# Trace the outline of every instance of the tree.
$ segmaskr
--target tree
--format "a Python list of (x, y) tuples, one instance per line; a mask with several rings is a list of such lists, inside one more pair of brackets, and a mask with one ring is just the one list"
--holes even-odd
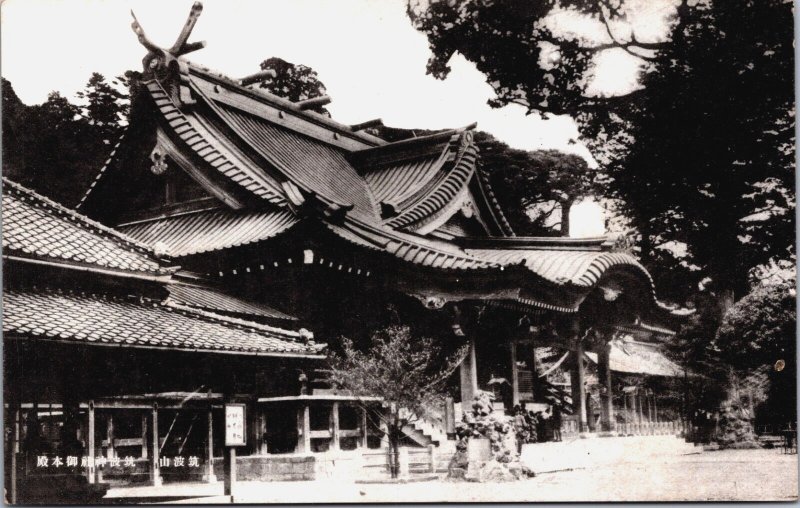
[(628, 135), (624, 155), (611, 160), (608, 166), (615, 194), (623, 200), (625, 213), (633, 218), (642, 236), (641, 250), (645, 260), (661, 246), (679, 243), (687, 246), (685, 261), (697, 267), (698, 278), (709, 278), (705, 285), (717, 294), (723, 311), (749, 290), (751, 269), (775, 259), (794, 257), (794, 136), (793, 33), (791, 5), (780, 1), (753, 2), (738, 0), (700, 4), (694, 8), (683, 5), (670, 43), (657, 53), (642, 81), (643, 95), (614, 110), (621, 120), (616, 128)]
[(769, 385), (762, 413), (768, 416), (772, 423), (787, 423), (794, 420), (796, 407), (796, 292), (793, 282), (760, 286), (738, 301), (725, 315), (716, 335), (715, 345), (725, 362), (735, 368), (740, 377), (745, 377), (766, 368)]
[(555, 150), (544, 150), (528, 151), (513, 149), (486, 133), (478, 131), (475, 137), (481, 156), (481, 169), (487, 172), (498, 199), (516, 233), (521, 235), (540, 236), (552, 235), (553, 228), (557, 226), (560, 236), (569, 236), (569, 216), (572, 205), (578, 201), (597, 192), (597, 174), (582, 157)]
[[(415, 28), (427, 36), (432, 55), (427, 64), (428, 73), (440, 79), (446, 78), (450, 70), (448, 63), (455, 52), (460, 53), (484, 74), (498, 96), (489, 103), (494, 105), (521, 104), (533, 112), (577, 115), (593, 107), (605, 107), (614, 102), (615, 98), (590, 94), (589, 86), (597, 57), (610, 50), (620, 50), (644, 60), (664, 41), (640, 41), (632, 31), (626, 41), (614, 36), (616, 25), (626, 25), (627, 6), (620, 0), (512, 0), (500, 2), (488, 0), (441, 1), (408, 0), (407, 12)], [(558, 30), (551, 22), (556, 14), (578, 15), (608, 30), (600, 38)]]
[[(130, 99), (127, 91), (128, 85), (127, 75), (116, 78), (110, 85), (102, 74), (94, 72), (90, 78), (84, 91), (76, 93), (78, 97), (86, 101), (85, 105), (81, 107), (81, 114), (94, 128), (105, 144), (114, 143), (119, 136), (122, 126), (127, 120), (129, 112)], [(111, 85), (117, 85), (118, 89)]]
[(409, 328), (405, 326), (391, 326), (374, 332), (370, 349), (365, 352), (357, 350), (349, 339), (342, 339), (342, 353), (330, 355), (331, 374), (329, 379), (333, 385), (360, 397), (380, 397), (383, 401), (382, 407), (362, 401), (362, 406), (368, 413), (373, 422), (382, 422), (386, 425), (388, 442), (391, 450), (391, 468), (392, 478), (398, 475), (397, 451), (403, 434), (403, 427), (419, 418), (424, 418), (441, 402), (444, 383), (457, 366), (466, 351), (465, 347), (451, 358), (442, 361), (439, 349), (430, 338), (413, 337)]
[[(277, 57), (271, 57), (260, 64), (261, 70), (273, 70), (276, 74), (276, 78), (267, 78), (260, 83), (259, 87), (265, 89), (269, 92), (295, 102), (323, 96), (327, 94), (326, 87), (319, 79), (317, 72), (311, 68), (301, 64), (293, 64)], [(324, 105), (310, 110), (330, 116), (330, 114)]]
[[(572, 115), (578, 122), (582, 138), (610, 176), (607, 197), (617, 198), (639, 236), (639, 250), (643, 263), (655, 273), (658, 285), (677, 297), (687, 297), (703, 278), (726, 309), (737, 295), (746, 294), (752, 268), (778, 258), (793, 258), (794, 161), (793, 30), (792, 4), (780, 0), (684, 1), (664, 6), (674, 14), (662, 34), (640, 39), (632, 22), (636, 2), (575, 0), (563, 2), (494, 2), (486, 0), (410, 2), (407, 10), (414, 26), (427, 35), (432, 52), (427, 71), (442, 79), (448, 74), (447, 61), (457, 51), (483, 71), (497, 95), (493, 105), (522, 104), (532, 112)], [(600, 57), (610, 51), (623, 52), (643, 70), (635, 85), (609, 92), (593, 90), (592, 77)], [(591, 31), (568, 31), (553, 21), (560, 16), (579, 17)], [(674, 266), (687, 278), (661, 280), (659, 275), (671, 273)], [(668, 269), (654, 270), (655, 263), (667, 263)]]
[[(68, 206), (75, 205), (108, 156), (126, 121), (128, 112), (127, 94), (111, 87), (102, 75), (94, 73), (87, 84), (86, 90), (78, 95), (88, 101), (83, 107), (74, 104), (57, 92), (50, 93), (42, 105), (25, 106), (17, 97), (9, 81), (3, 80), (3, 169), (6, 176)], [(128, 81), (123, 77), (116, 80), (121, 85), (126, 85)]]

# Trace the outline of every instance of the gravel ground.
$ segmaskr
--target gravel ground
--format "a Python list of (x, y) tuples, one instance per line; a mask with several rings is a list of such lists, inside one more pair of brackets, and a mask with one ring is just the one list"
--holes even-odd
[[(779, 450), (730, 450), (677, 456), (642, 462), (633, 461), (595, 468), (549, 473), (518, 482), (489, 484), (437, 481), (402, 484), (358, 484), (343, 481), (289, 482), (244, 482), (237, 485), (235, 503), (327, 503), (350, 502), (390, 503), (403, 502), (538, 501), (543, 502), (578, 501), (785, 501), (796, 500), (798, 495), (798, 455), (785, 455)], [(197, 495), (220, 495), (221, 485), (198, 486)], [(228, 501), (223, 497), (206, 498), (181, 501), (203, 503)], [(163, 495), (175, 495), (177, 487), (167, 487)], [(183, 486), (182, 490), (189, 494), (191, 486)]]

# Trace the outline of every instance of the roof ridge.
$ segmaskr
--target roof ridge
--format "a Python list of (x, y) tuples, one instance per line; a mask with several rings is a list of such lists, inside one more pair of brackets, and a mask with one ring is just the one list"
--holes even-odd
[(51, 210), (70, 219), (74, 222), (92, 228), (94, 233), (103, 235), (106, 238), (120, 242), (139, 251), (139, 253), (146, 254), (151, 257), (157, 264), (162, 265), (161, 261), (164, 257), (156, 255), (153, 248), (130, 237), (121, 232), (97, 222), (82, 214), (36, 192), (18, 183), (11, 180), (7, 177), (2, 177), (3, 186), (9, 186), (12, 191), (25, 195), (41, 204), (42, 206)]
[(257, 332), (267, 332), (285, 336), (288, 341), (297, 342), (303, 338), (303, 334), (299, 331), (289, 330), (262, 324), (247, 320), (222, 315), (211, 311), (198, 309), (190, 306), (172, 302), (168, 298), (158, 304), (165, 308), (196, 315), (208, 321), (221, 323), (227, 326), (235, 328), (248, 328)]
[(491, 185), (487, 174), (483, 169), (479, 158), (476, 167), (476, 173), (478, 176), (478, 185), (480, 189), (486, 196), (489, 206), (494, 209), (490, 210), (495, 217), (496, 222), (498, 222), (503, 232), (511, 236), (516, 236), (502, 209)]
[(338, 122), (332, 118), (302, 109), (295, 102), (259, 88), (251, 88), (241, 85), (239, 81), (221, 72), (211, 69), (204, 65), (192, 62), (190, 60), (181, 58), (188, 66), (190, 71), (232, 87), (238, 92), (242, 92), (259, 102), (268, 102), (273, 106), (285, 109), (305, 120), (321, 126), (338, 130), (363, 142), (375, 144), (386, 143), (382, 138), (359, 131), (354, 131), (349, 125)]
[[(391, 142), (381, 145), (351, 152), (350, 156), (356, 159), (363, 159), (373, 155), (392, 151), (399, 148), (412, 148), (416, 145), (422, 145), (430, 143), (449, 142), (453, 136), (460, 135), (465, 132), (474, 130), (477, 126), (477, 121), (463, 127), (450, 129), (423, 136), (413, 137)], [(410, 156), (401, 158), (401, 160), (411, 159), (421, 156), (415, 152)], [(359, 166), (363, 164), (359, 162)]]

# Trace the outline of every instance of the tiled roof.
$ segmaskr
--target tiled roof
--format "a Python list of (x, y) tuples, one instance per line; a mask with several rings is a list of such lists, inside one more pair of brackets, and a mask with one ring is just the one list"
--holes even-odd
[(246, 212), (238, 212), (227, 210), (216, 210), (199, 212), (119, 226), (120, 231), (146, 244), (164, 249), (170, 256), (177, 257), (218, 250), (265, 240), (281, 233), (295, 225), (299, 220), (289, 211), (282, 208), (272, 211)]
[(377, 167), (368, 169), (365, 173), (365, 177), (377, 202), (383, 202), (394, 206), (413, 193), (423, 184), (428, 181), (441, 169), (444, 161), (441, 153), (426, 156), (403, 160)]
[[(682, 376), (684, 372), (682, 368), (666, 356), (657, 345), (653, 345), (634, 342), (626, 342), (622, 344), (612, 343), (609, 358), (610, 369), (615, 372), (631, 374), (641, 374), (654, 376), (675, 377)], [(597, 363), (597, 353), (587, 352), (586, 355), (592, 362)]]
[(179, 304), (202, 309), (230, 314), (239, 314), (291, 321), (298, 319), (270, 307), (259, 303), (247, 301), (210, 288), (198, 286), (179, 284), (172, 284), (167, 287), (170, 294), (169, 301), (174, 301)]
[(616, 252), (590, 251), (560, 250), (486, 249), (465, 249), (466, 253), (479, 259), (503, 266), (507, 266), (524, 264), (528, 269), (545, 279), (556, 284), (562, 284), (569, 283), (577, 286), (591, 287), (598, 281), (605, 271), (614, 266), (629, 266), (646, 275), (646, 270), (639, 264), (637, 260), (628, 254)]
[(411, 224), (432, 216), (448, 205), (454, 202), (459, 194), (467, 185), (475, 172), (477, 153), (477, 149), (472, 142), (472, 132), (465, 132), (455, 136), (451, 143), (461, 145), (454, 149), (455, 165), (450, 169), (431, 181), (423, 187), (423, 191), (406, 199), (400, 206), (403, 212), (386, 223), (393, 227), (405, 227)]
[(428, 267), (446, 269), (477, 269), (502, 268), (499, 264), (486, 261), (467, 255), (456, 246), (446, 242), (378, 229), (369, 229), (349, 223), (340, 225), (328, 224), (328, 228), (338, 236), (352, 243), (365, 247), (386, 252), (395, 256), (402, 260)]
[(161, 271), (161, 266), (148, 247), (85, 217), (13, 182), (3, 178), (2, 214), (3, 224), (3, 248), (4, 254), (58, 261), (66, 261), (118, 270), (154, 273)]
[(227, 124), (271, 165), (300, 187), (334, 203), (341, 205), (353, 205), (353, 214), (372, 221), (378, 221), (378, 214), (365, 181), (347, 160), (344, 151), (310, 137), (307, 137), (253, 115), (222, 104), (217, 104), (216, 109)]
[(126, 298), (115, 298), (101, 295), (69, 293), (48, 289), (7, 289), (3, 295), (3, 334), (83, 343), (215, 352), (317, 354), (320, 347), (303, 341), (300, 333), (261, 325), (248, 326), (239, 320), (228, 320), (205, 313), (187, 311), (159, 303), (152, 303)]
[(231, 147), (227, 148), (221, 146), (220, 140), (224, 137), (210, 129), (210, 123), (200, 122), (195, 115), (186, 115), (177, 108), (159, 83), (152, 81), (146, 85), (158, 109), (174, 131), (193, 152), (220, 173), (245, 189), (262, 198), (273, 203), (285, 202), (279, 185), (266, 176), (263, 170), (253, 165)]

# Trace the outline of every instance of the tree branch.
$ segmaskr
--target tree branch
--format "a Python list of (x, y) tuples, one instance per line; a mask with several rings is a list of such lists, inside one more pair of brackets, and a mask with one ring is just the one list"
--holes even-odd
[[(608, 35), (612, 42), (605, 47), (601, 46), (599, 48), (605, 49), (620, 48), (632, 56), (646, 60), (653, 60), (654, 56), (646, 56), (633, 52), (630, 48), (640, 48), (646, 50), (656, 50), (661, 47), (661, 43), (642, 43), (637, 40), (631, 28), (631, 41), (624, 43), (617, 40), (612, 31), (606, 13), (608, 7), (607, 2), (603, 1), (600, 6), (599, 10), (601, 19), (606, 29)], [(597, 48), (592, 49), (597, 51)]]

